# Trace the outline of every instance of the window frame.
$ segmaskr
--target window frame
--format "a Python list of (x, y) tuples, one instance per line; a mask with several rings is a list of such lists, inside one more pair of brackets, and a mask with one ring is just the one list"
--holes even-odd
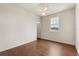
[[(58, 31), (60, 27), (59, 22), (60, 24), (60, 20), (59, 16), (52, 16), (50, 19), (50, 30), (53, 31)], [(52, 21), (53, 21), (53, 22), (52, 23)], [(57, 27), (56, 28), (56, 26), (57, 26)]]

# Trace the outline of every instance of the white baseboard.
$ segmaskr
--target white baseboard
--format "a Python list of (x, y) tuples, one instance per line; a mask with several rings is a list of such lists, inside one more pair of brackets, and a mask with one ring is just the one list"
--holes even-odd
[(2, 49), (0, 49), (0, 52), (2, 52), (13, 48), (26, 44), (36, 40), (38, 39), (33, 39), (35, 40), (23, 41), (24, 42), (19, 42), (16, 44), (12, 46)]
[[(50, 39), (51, 42), (52, 41), (53, 41), (61, 43), (67, 44), (75, 46), (74, 44), (71, 44), (64, 42), (53, 40)], [(39, 39), (42, 39), (49, 40), (49, 39), (41, 38)]]

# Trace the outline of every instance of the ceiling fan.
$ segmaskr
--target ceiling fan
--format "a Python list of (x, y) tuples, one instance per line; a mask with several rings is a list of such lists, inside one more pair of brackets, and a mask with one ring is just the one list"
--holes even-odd
[(48, 12), (48, 4), (44, 3), (40, 3), (40, 5), (41, 9), (40, 7), (41, 15), (43, 16), (47, 16)]

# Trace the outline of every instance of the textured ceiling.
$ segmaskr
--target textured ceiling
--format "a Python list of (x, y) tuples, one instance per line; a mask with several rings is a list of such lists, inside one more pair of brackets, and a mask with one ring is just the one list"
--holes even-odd
[[(75, 6), (75, 4), (73, 3), (46, 3), (48, 7), (48, 9), (47, 7), (48, 11), (47, 15), (53, 14), (67, 9), (74, 8)], [(29, 11), (30, 12), (31, 12), (36, 15), (41, 16), (41, 13), (43, 12), (40, 11), (41, 7), (40, 3), (22, 3), (20, 4), (16, 4), (19, 6)]]

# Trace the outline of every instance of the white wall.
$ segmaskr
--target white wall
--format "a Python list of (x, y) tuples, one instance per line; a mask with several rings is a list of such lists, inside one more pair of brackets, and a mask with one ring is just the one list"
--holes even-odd
[[(73, 9), (65, 10), (61, 12), (57, 13), (44, 17), (42, 17), (41, 22), (42, 22), (41, 26), (42, 24), (41, 33), (41, 38), (50, 40), (60, 42), (74, 45), (75, 43), (75, 15), (74, 17), (75, 13), (74, 11), (75, 11), (74, 7)], [(54, 32), (55, 31), (51, 32), (50, 29), (50, 21), (51, 17), (53, 17), (54, 16), (59, 16), (60, 20), (60, 27), (58, 31)]]
[(41, 25), (42, 27), (41, 22), (41, 17), (40, 17), (37, 22), (38, 22), (37, 25), (37, 38), (40, 38), (41, 36)]
[(76, 42), (75, 46), (76, 44), (76, 48), (77, 50), (79, 55), (79, 4), (76, 4), (76, 40), (75, 44)]
[(37, 25), (37, 38), (40, 38), (41, 30), (40, 31), (41, 27), (41, 24), (39, 22)]
[(36, 23), (37, 17), (30, 13), (26, 10), (24, 10), (21, 8), (15, 5), (11, 4), (0, 4), (0, 51), (4, 51), (4, 50), (12, 48), (23, 44), (28, 43), (32, 41), (36, 40), (37, 36), (37, 31), (36, 28), (37, 30), (36, 26), (37, 24)]

